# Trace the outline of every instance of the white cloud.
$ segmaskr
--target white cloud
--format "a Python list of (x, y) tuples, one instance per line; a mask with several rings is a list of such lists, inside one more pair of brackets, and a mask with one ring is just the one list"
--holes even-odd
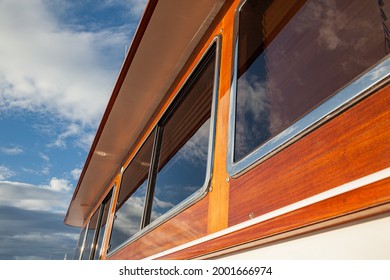
[(46, 175), (46, 176), (49, 175), (50, 171), (50, 165), (48, 166), (44, 166), (41, 171), (41, 174)]
[(6, 154), (9, 155), (18, 155), (23, 153), (25, 151), (22, 148), (18, 147), (7, 147), (9, 148), (4, 147), (0, 147), (0, 153)]
[(169, 209), (174, 207), (175, 205), (173, 203), (166, 201), (161, 200), (156, 197), (155, 197), (153, 201), (153, 203), (156, 207), (166, 209), (168, 208)]
[(77, 136), (77, 140), (76, 138), (75, 146), (79, 147), (87, 151), (89, 150), (92, 144), (93, 140), (95, 136), (95, 132), (90, 132), (82, 131), (84, 132), (78, 135)]
[(76, 168), (72, 170), (71, 173), (72, 176), (74, 180), (78, 180), (81, 174), (82, 170), (81, 168)]
[[(144, 202), (144, 198), (140, 196), (132, 195), (126, 203), (122, 205), (120, 209), (116, 214), (116, 218), (114, 223), (115, 227), (115, 231), (119, 231), (120, 233), (125, 235), (129, 237), (139, 231), (140, 225), (140, 221), (143, 210)], [(113, 238), (117, 238), (114, 234)]]
[(131, 13), (134, 15), (141, 15), (143, 12), (145, 8), (147, 1), (148, 0), (129, 0), (127, 1), (129, 4)]
[(59, 179), (55, 177), (53, 177), (50, 181), (48, 187), (48, 189), (56, 192), (67, 192), (72, 190), (72, 186), (68, 180), (64, 179)]
[(137, 16), (143, 15), (142, 14), (148, 1), (146, 0), (124, 0), (126, 1), (120, 0), (105, 0), (106, 4), (110, 5), (113, 4), (119, 4), (126, 5), (132, 15)]
[(63, 213), (66, 211), (71, 196), (71, 192), (72, 187), (68, 180), (62, 179), (52, 178), (48, 185), (36, 185), (19, 182), (5, 181), (0, 181), (0, 206), (14, 207), (26, 210), (47, 211), (59, 212)]
[(56, 140), (52, 143), (47, 146), (52, 147), (66, 148), (67, 146), (66, 142), (65, 140), (70, 137), (78, 135), (80, 132), (81, 134), (81, 130), (80, 126), (74, 123), (71, 123), (65, 130), (64, 132), (58, 135)]
[(50, 160), (49, 156), (43, 153), (39, 153), (39, 157), (45, 161), (49, 162)]
[(185, 160), (194, 166), (198, 166), (204, 164), (207, 160), (210, 129), (210, 120), (209, 118), (199, 129), (187, 142), (179, 151), (179, 158)]
[(40, 169), (24, 168), (26, 167), (21, 168), (21, 170), (27, 173), (37, 175), (49, 175), (51, 167), (50, 163), (49, 165), (44, 166)]
[(76, 234), (68, 234), (64, 233), (64, 234), (59, 233), (55, 234), (46, 234), (39, 232), (29, 232), (31, 233), (16, 234), (12, 236), (8, 236), (11, 238), (15, 240), (21, 241), (38, 242), (44, 239), (51, 239), (59, 235), (64, 235), (68, 237), (77, 241), (78, 237), (78, 235)]
[(122, 33), (115, 33), (111, 30), (105, 30), (97, 32), (79, 32), (63, 28), (49, 12), (41, 0), (2, 0), (0, 4), (0, 36), (2, 40), (0, 47), (0, 108), (5, 109), (19, 108), (25, 110), (49, 112), (72, 122), (95, 126), (99, 120), (111, 92), (114, 78), (117, 74), (110, 65), (104, 65), (107, 60), (104, 50), (124, 45), (128, 38)]
[(4, 180), (14, 176), (15, 175), (17, 174), (8, 168), (8, 167), (0, 165), (0, 180)]
[(72, 146), (81, 148), (87, 152), (90, 148), (92, 143), (95, 135), (95, 130), (86, 128), (81, 125), (74, 123), (69, 123), (67, 126), (63, 125), (62, 132), (54, 136), (56, 137), (51, 143), (47, 144), (47, 147), (51, 148), (55, 147), (56, 148), (66, 149), (69, 145), (69, 141)]

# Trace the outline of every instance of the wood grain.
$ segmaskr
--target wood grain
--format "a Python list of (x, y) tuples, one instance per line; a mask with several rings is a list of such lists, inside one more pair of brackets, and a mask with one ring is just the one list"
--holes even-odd
[(274, 210), (367, 175), (390, 166), (390, 87), (387, 87), (368, 97), (353, 107), (277, 154), (240, 177), (231, 181), (229, 212), (229, 226), (248, 220), (251, 212), (255, 217)]
[(220, 78), (217, 82), (219, 83), (217, 119), (216, 120), (216, 135), (214, 151), (214, 164), (212, 182), (212, 190), (209, 194), (209, 206), (208, 233), (212, 233), (225, 228), (228, 226), (229, 185), (227, 181), (228, 175), (226, 168), (227, 153), (228, 125), (230, 98), (230, 79), (232, 66), (233, 40), (233, 20), (235, 11), (231, 1), (227, 1), (221, 10), (220, 15), (215, 21), (220, 23), (214, 29), (213, 34), (219, 34), (221, 40), (220, 59)]
[(208, 201), (207, 197), (199, 202), (153, 230), (125, 247), (108, 258), (112, 260), (129, 259), (141, 259), (160, 252), (196, 239), (206, 235), (207, 231)]

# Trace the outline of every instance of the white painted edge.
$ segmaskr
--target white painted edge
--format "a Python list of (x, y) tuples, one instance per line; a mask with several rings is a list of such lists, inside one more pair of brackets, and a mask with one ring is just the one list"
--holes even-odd
[(265, 221), (288, 213), (302, 208), (325, 200), (336, 196), (382, 180), (390, 177), (390, 167), (389, 167), (373, 173), (355, 180), (331, 189), (310, 197), (273, 211), (225, 229), (192, 241), (175, 247), (153, 255), (145, 258), (147, 260), (154, 259), (197, 245), (223, 236)]

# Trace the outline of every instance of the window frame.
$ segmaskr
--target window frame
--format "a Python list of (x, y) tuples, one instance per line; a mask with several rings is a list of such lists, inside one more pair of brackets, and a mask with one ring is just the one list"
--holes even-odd
[(88, 256), (84, 256), (84, 253), (86, 253), (85, 249), (86, 249), (88, 238), (88, 232), (89, 234), (91, 220), (94, 215), (96, 211), (94, 211), (90, 218), (88, 220), (87, 227), (86, 225), (86, 230), (84, 236), (83, 246), (81, 251), (80, 253), (79, 260), (89, 260), (90, 252), (91, 254), (93, 238), (95, 234), (95, 230), (90, 232), (93, 233), (93, 234), (90, 246), (91, 246), (91, 248), (88, 253)]
[[(152, 150), (151, 169), (148, 176), (150, 176), (147, 188), (143, 215), (141, 221), (141, 229), (128, 239), (108, 253), (106, 257), (110, 257), (123, 248), (148, 233), (202, 199), (206, 196), (209, 190), (210, 186), (214, 161), (214, 156), (216, 129), (217, 108), (219, 87), (220, 67), (221, 41), (221, 35), (216, 35), (191, 70), (180, 87), (176, 92), (174, 97), (160, 117), (147, 135), (145, 135), (144, 141), (140, 146), (141, 148), (151, 134), (156, 131)], [(186, 87), (198, 70), (198, 67), (202, 64), (213, 48), (215, 48), (213, 55), (215, 58), (214, 77), (213, 75), (214, 83), (212, 89), (209, 136), (207, 160), (205, 179), (203, 185), (199, 189), (184, 200), (153, 221), (148, 223), (147, 215), (150, 215), (152, 207), (153, 191), (149, 189), (149, 185), (154, 183), (158, 173), (157, 168), (158, 159), (156, 157), (159, 153), (161, 143), (163, 129), (160, 128), (161, 123), (171, 111), (175, 109), (178, 97), (181, 97)], [(137, 151), (127, 165), (122, 168), (121, 179), (123, 175), (123, 171), (127, 169), (139, 151)]]
[[(95, 228), (95, 234), (94, 238), (96, 238), (96, 240), (93, 245), (94, 247), (94, 254), (90, 256), (91, 261), (92, 260), (100, 260), (103, 255), (104, 250), (104, 245), (106, 238), (108, 234), (108, 225), (111, 220), (111, 210), (113, 206), (114, 196), (116, 188), (116, 185), (114, 184), (111, 189), (100, 204), (99, 208), (98, 208), (100, 212), (99, 215), (99, 229), (97, 234)], [(102, 230), (101, 223), (105, 221), (103, 221), (105, 210), (107, 206), (107, 215), (105, 223), (106, 223), (105, 227), (102, 234), (101, 228)], [(99, 237), (102, 236), (101, 241), (100, 248), (96, 248), (99, 242)]]
[(237, 88), (239, 29), (239, 25), (240, 11), (248, 0), (242, 0), (236, 10), (234, 22), (233, 41), (233, 53), (232, 57), (233, 61), (232, 78), (231, 82), (228, 133), (228, 143), (227, 170), (230, 177), (236, 178), (250, 170), (301, 138), (341, 112), (359, 101), (373, 92), (387, 81), (390, 76), (390, 53), (377, 63), (348, 83), (331, 97), (326, 100), (275, 136), (263, 143), (251, 152), (236, 162), (234, 161), (236, 118)]
[[(81, 229), (79, 240), (77, 244), (74, 253), (73, 260), (98, 260), (102, 257), (103, 253), (104, 242), (105, 238), (108, 233), (108, 229), (107, 225), (111, 218), (111, 211), (113, 204), (113, 198), (115, 191), (116, 186), (114, 184), (108, 193), (93, 213), (89, 218), (85, 226)], [(97, 213), (97, 217), (95, 229), (93, 230), (93, 234), (90, 246), (91, 248), (88, 255), (83, 259), (85, 251), (88, 233), (92, 217)], [(104, 212), (106, 206), (108, 210), (106, 222), (106, 226), (103, 232), (103, 234), (101, 230), (101, 223), (103, 222)], [(78, 256), (76, 257), (77, 250), (77, 246), (82, 238), (83, 239)], [(100, 235), (102, 234), (102, 240), (100, 248), (97, 250), (96, 246), (99, 240)], [(96, 255), (99, 258), (95, 258)]]
[[(75, 251), (73, 255), (73, 260), (81, 260), (81, 257), (83, 253), (85, 245), (86, 239), (86, 233), (88, 228), (89, 222), (83, 228), (82, 226), (81, 232), (80, 232), (78, 241), (76, 245)], [(80, 250), (78, 250), (78, 245), (80, 245)], [(81, 244), (80, 242), (81, 240)]]

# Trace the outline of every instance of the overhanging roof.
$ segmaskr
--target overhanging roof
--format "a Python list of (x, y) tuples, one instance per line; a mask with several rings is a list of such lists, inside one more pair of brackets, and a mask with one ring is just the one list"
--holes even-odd
[(101, 198), (113, 177), (120, 169), (123, 160), (149, 120), (194, 49), (217, 14), (225, 0), (160, 0), (150, 0), (147, 6), (119, 75), (109, 102), (99, 127), (73, 196), (64, 223), (73, 226), (81, 226)]

